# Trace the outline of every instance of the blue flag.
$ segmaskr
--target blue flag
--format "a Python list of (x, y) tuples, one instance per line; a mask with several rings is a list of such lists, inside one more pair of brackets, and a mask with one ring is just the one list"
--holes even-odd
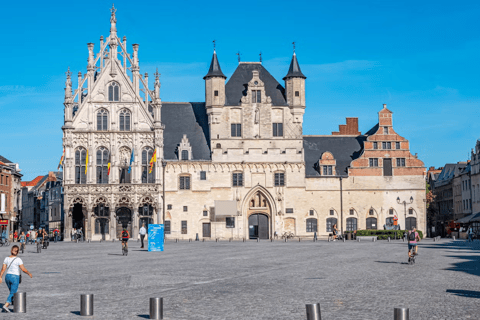
[(132, 147), (131, 159), (130, 157), (130, 162), (128, 170), (128, 173), (131, 173), (131, 167), (134, 160), (134, 150)]

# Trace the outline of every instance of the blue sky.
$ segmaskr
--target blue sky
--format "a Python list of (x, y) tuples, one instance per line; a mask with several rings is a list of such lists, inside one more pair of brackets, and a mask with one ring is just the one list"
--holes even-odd
[[(212, 53), (212, 40), (217, 40), (217, 52), (223, 72), (229, 77), (238, 65), (236, 53), (240, 51), (242, 61), (257, 61), (262, 51), (264, 65), (280, 83), (288, 68), (292, 52), (292, 41), (296, 41), (297, 55), (303, 72), (307, 77), (307, 106), (303, 134), (329, 134), (345, 122), (345, 117), (359, 117), (360, 131), (365, 132), (376, 124), (378, 112), (385, 102), (394, 113), (394, 125), (397, 132), (411, 141), (411, 153), (417, 153), (427, 166), (441, 166), (446, 163), (466, 160), (480, 135), (479, 106), (480, 42), (479, 27), (480, 1), (241, 1), (158, 1), (146, 2), (116, 1), (118, 36), (127, 36), (128, 44), (139, 43), (140, 72), (152, 74), (157, 66), (162, 73), (162, 101), (204, 101), (204, 82), (202, 78), (207, 72)], [(20, 164), (25, 181), (56, 169), (62, 150), (63, 105), (65, 72), (69, 65), (74, 75), (79, 71), (86, 72), (88, 42), (94, 42), (98, 51), (100, 35), (108, 36), (111, 1), (49, 2), (24, 1), (3, 3), (0, 27), (3, 44), (0, 54), (3, 74), (0, 78), (0, 154)]]

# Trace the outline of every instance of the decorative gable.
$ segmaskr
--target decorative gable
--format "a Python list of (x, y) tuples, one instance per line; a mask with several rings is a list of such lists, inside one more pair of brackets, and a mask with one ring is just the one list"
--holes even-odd
[(178, 147), (178, 159), (182, 161), (192, 160), (193, 157), (192, 152), (192, 148), (186, 134), (184, 134), (182, 139)]

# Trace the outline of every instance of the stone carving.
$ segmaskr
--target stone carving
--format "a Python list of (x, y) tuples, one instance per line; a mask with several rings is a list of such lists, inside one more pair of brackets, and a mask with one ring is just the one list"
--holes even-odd
[(104, 146), (108, 147), (110, 144), (110, 135), (107, 133), (98, 133), (96, 134), (95, 135), (95, 144), (98, 146)]
[(86, 146), (88, 143), (88, 134), (86, 133), (75, 133), (73, 136), (73, 144), (75, 147), (80, 146)]
[(119, 186), (119, 192), (131, 192), (133, 191), (133, 187), (129, 185), (121, 185), (123, 186)]
[(258, 106), (255, 110), (255, 124), (258, 124), (260, 120), (260, 109)]
[(142, 133), (138, 136), (140, 136), (140, 144), (143, 146), (149, 146), (153, 145), (154, 141), (154, 137), (153, 134), (146, 133)]
[(119, 150), (119, 155), (120, 165), (129, 164), (130, 162), (131, 154), (131, 150), (127, 147), (121, 147)]
[(101, 204), (105, 205), (105, 206), (109, 207), (109, 204), (106, 198), (102, 196), (99, 197), (94, 200), (94, 204), (93, 206), (95, 207)]
[(117, 139), (118, 146), (126, 145), (127, 146), (132, 146), (133, 144), (133, 134), (131, 133), (126, 133), (122, 134), (118, 134)]

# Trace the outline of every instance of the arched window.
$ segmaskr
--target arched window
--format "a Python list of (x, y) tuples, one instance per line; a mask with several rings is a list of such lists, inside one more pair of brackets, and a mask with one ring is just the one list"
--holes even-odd
[(142, 216), (152, 216), (153, 214), (153, 209), (152, 205), (148, 205), (146, 204), (140, 207), (139, 208), (139, 215)]
[(86, 151), (84, 148), (80, 148), (75, 151), (75, 183), (78, 184), (86, 184), (86, 174), (85, 170), (86, 166)]
[(417, 226), (416, 224), (416, 220), (418, 220), (414, 217), (410, 217), (406, 218), (406, 230), (411, 230), (412, 228)]
[(120, 131), (130, 131), (131, 124), (130, 126), (131, 118), (131, 114), (129, 110), (124, 109), (124, 110), (121, 111), (119, 117), (119, 123)]
[(108, 182), (108, 171), (109, 153), (107, 149), (103, 147), (101, 147), (97, 150), (96, 157), (96, 179), (98, 184), (107, 184)]
[(109, 217), (110, 213), (109, 211), (109, 207), (108, 207), (103, 204), (99, 204), (94, 208), (94, 212), (96, 216), (101, 217)]
[(182, 150), (181, 153), (181, 160), (189, 160), (189, 155), (188, 150)]
[(153, 165), (152, 171), (153, 172), (149, 173), (150, 169), (150, 162), (152, 158), (153, 154), (153, 149), (149, 147), (146, 147), (142, 152), (142, 183), (154, 183), (155, 181), (155, 165)]
[(105, 218), (98, 218), (96, 219), (95, 220), (95, 234), (108, 234), (109, 226), (109, 220)]
[(108, 101), (121, 101), (119, 100), (120, 92), (120, 87), (118, 83), (116, 82), (111, 82), (108, 88)]
[(108, 130), (108, 112), (104, 109), (100, 109), (97, 113), (97, 130), (100, 131), (104, 131)]
[(327, 219), (326, 230), (328, 232), (332, 232), (332, 229), (333, 225), (337, 224), (337, 219), (335, 218), (329, 218)]
[(357, 218), (349, 217), (351, 218), (347, 218), (346, 223), (346, 231), (353, 231), (357, 230)]
[(317, 232), (317, 219), (315, 218), (310, 218), (306, 220), (306, 232)]
[(366, 221), (366, 229), (369, 230), (376, 230), (377, 228), (377, 219), (375, 218), (367, 218)]

